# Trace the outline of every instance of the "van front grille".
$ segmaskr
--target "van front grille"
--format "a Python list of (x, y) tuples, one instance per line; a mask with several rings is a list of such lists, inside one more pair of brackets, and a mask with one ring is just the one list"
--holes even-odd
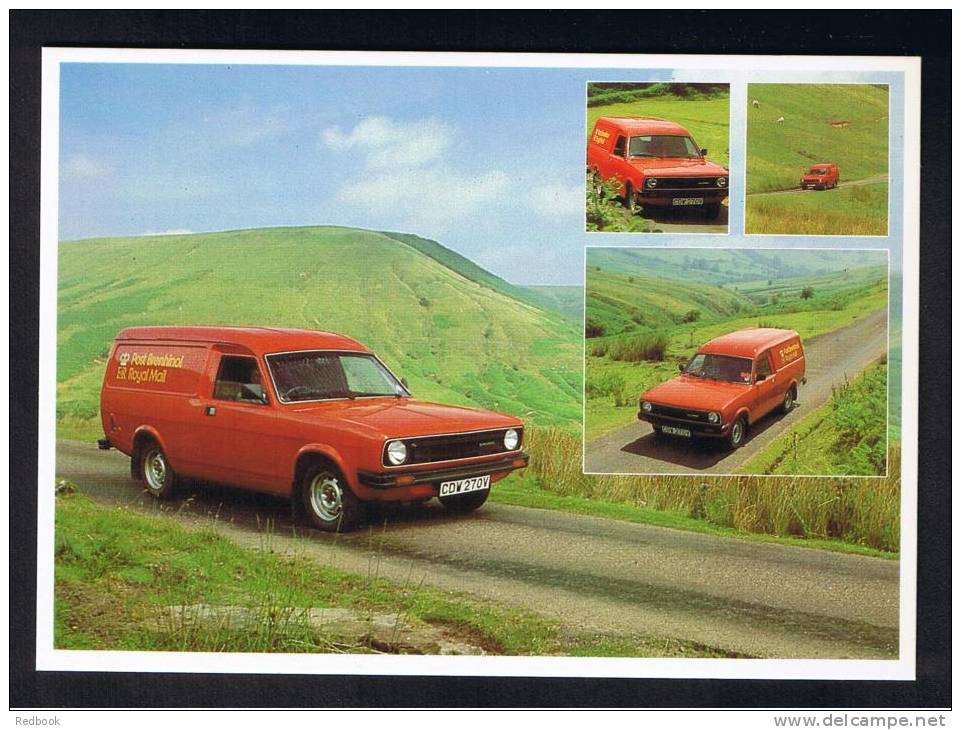
[(652, 413), (666, 417), (694, 421), (708, 422), (707, 412), (687, 409), (683, 409), (659, 405), (653, 405), (652, 409)]
[[(408, 457), (403, 466), (461, 459), (505, 453), (504, 436), (508, 429), (493, 430), (460, 434), (454, 434), (402, 439), (408, 449)], [(387, 459), (385, 447), (384, 466), (393, 466)], [(521, 441), (523, 437), (523, 428), (516, 428)]]

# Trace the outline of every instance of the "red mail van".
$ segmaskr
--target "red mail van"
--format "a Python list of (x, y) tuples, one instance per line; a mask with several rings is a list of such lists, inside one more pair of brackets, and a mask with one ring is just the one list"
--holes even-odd
[(753, 328), (736, 331), (716, 338), (703, 345), (686, 365), (681, 365), (679, 375), (644, 392), (640, 397), (638, 418), (652, 424), (656, 434), (690, 438), (694, 436), (724, 438), (733, 449), (742, 445), (749, 426), (776, 409), (786, 413), (792, 410), (801, 384), (805, 383), (805, 354), (799, 335), (796, 331), (771, 328)]
[(709, 218), (718, 218), (722, 202), (728, 193), (729, 171), (723, 167), (707, 160), (708, 150), (700, 148), (686, 129), (678, 124), (656, 117), (600, 117), (596, 121), (587, 146), (587, 168), (602, 180), (616, 180), (626, 207), (632, 211), (645, 206), (702, 209)]
[(529, 463), (523, 449), (523, 424), (518, 418), (484, 410), (414, 400), (407, 387), (375, 355), (353, 339), (333, 333), (291, 329), (216, 327), (136, 327), (120, 331), (111, 348), (101, 393), (102, 448), (114, 447), (131, 457), (131, 475), (144, 481), (148, 492), (159, 499), (171, 496), (180, 477), (219, 482), (294, 498), (318, 529), (345, 532), (361, 522), (366, 502), (420, 502), (436, 497), (452, 511), (471, 511), (485, 503), (492, 484)]
[(810, 167), (807, 172), (803, 174), (800, 180), (800, 187), (803, 189), (812, 189), (823, 190), (837, 187), (840, 180), (839, 169), (836, 163), (820, 163)]

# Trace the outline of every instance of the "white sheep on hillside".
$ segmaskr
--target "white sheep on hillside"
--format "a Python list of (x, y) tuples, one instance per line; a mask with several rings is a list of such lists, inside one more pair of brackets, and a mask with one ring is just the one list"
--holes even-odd
[(755, 108), (759, 108), (760, 106), (760, 102), (756, 99), (755, 98), (752, 102), (752, 107)]
[(783, 124), (783, 123), (785, 120), (784, 116), (780, 116), (776, 121), (777, 124)]

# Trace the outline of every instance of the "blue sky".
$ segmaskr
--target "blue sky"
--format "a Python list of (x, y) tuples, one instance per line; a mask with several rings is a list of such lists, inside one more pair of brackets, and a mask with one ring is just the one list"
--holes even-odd
[[(335, 224), (414, 233), (437, 240), (513, 283), (582, 284), (584, 245), (620, 245), (889, 247), (895, 269), (900, 267), (900, 236), (885, 239), (661, 235), (641, 236), (585, 234), (583, 219), (585, 85), (588, 80), (670, 80), (672, 70), (489, 68), (427, 68), (66, 63), (61, 66), (59, 239), (220, 230), (272, 226)], [(743, 118), (732, 122), (731, 168), (736, 177), (743, 168)], [(822, 81), (891, 81), (890, 74), (832, 73)], [(731, 231), (742, 229), (742, 194), (732, 185)], [(892, 181), (892, 231), (900, 230), (900, 184), (896, 175)], [(896, 144), (891, 169), (899, 169), (901, 150)], [(900, 114), (894, 115), (894, 140), (898, 139)], [(900, 84), (893, 83), (895, 103), (901, 97)]]
[(336, 224), (411, 232), (439, 241), (514, 282), (579, 283), (582, 274), (570, 265), (583, 259), (583, 208), (584, 86), (582, 80), (555, 70), (420, 69), (300, 67), (64, 64), (61, 76), (61, 143), (60, 240), (179, 231), (203, 231), (281, 225)]

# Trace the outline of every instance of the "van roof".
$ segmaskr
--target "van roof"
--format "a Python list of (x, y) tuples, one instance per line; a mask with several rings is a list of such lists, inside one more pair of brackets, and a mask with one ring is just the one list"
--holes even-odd
[(689, 136), (689, 132), (679, 124), (656, 117), (632, 117), (599, 117), (597, 122), (604, 122), (620, 128), (628, 134), (641, 134), (662, 133)]
[(815, 163), (810, 166), (811, 168), (820, 167), (835, 167), (837, 163), (826, 162), (822, 162), (824, 163)]
[(119, 333), (115, 339), (127, 341), (134, 340), (176, 342), (193, 342), (211, 344), (228, 344), (242, 346), (257, 355), (288, 351), (315, 349), (329, 349), (359, 351), (369, 351), (362, 344), (348, 337), (334, 333), (301, 329), (284, 328), (217, 326), (148, 326), (126, 328)]
[(699, 352), (729, 355), (754, 358), (761, 352), (772, 346), (785, 342), (798, 337), (797, 331), (773, 328), (749, 328), (726, 334), (711, 340), (701, 347)]

